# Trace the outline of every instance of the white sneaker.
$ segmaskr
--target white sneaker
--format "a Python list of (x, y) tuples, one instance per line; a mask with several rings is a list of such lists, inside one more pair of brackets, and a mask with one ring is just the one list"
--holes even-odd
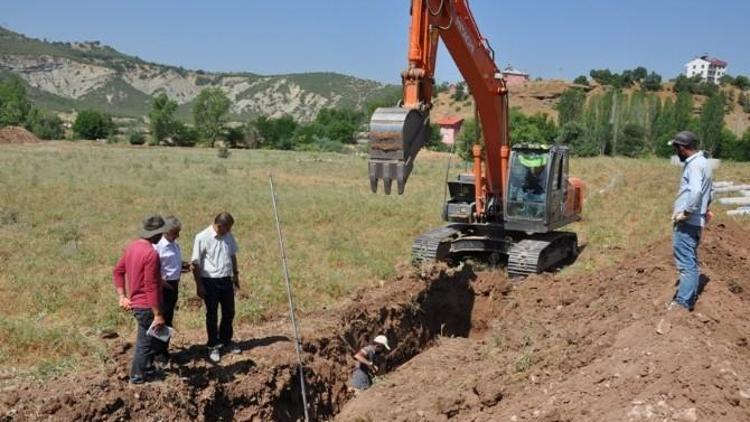
[(220, 362), (221, 357), (219, 347), (212, 347), (211, 349), (210, 347), (209, 359), (213, 362), (217, 363)]
[(229, 349), (231, 353), (236, 354), (240, 354), (242, 351), (238, 344), (233, 342), (230, 345)]

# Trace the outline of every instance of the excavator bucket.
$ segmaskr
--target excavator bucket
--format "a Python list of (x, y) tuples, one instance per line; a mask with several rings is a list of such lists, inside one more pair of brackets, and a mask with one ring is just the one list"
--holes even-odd
[(427, 115), (416, 110), (397, 107), (390, 108), (376, 108), (370, 122), (370, 135), (369, 177), (372, 191), (377, 193), (378, 180), (382, 179), (385, 194), (390, 194), (393, 181), (396, 180), (398, 193), (402, 195), (407, 180), (412, 170), (414, 159), (430, 135), (429, 119)]

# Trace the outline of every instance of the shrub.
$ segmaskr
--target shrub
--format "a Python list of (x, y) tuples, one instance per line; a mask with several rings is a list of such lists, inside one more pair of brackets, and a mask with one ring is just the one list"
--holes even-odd
[(45, 140), (60, 139), (64, 137), (64, 131), (61, 120), (56, 115), (42, 112), (40, 109), (32, 108), (27, 117), (26, 128), (33, 132), (38, 137)]
[(585, 75), (581, 75), (577, 77), (572, 81), (576, 84), (585, 85), (589, 85), (589, 83), (588, 79)]
[(661, 88), (662, 77), (658, 74), (653, 71), (647, 75), (643, 80), (642, 86), (644, 90), (651, 91), (659, 91)]
[(87, 139), (103, 139), (108, 137), (114, 130), (115, 126), (110, 115), (93, 110), (83, 110), (78, 115), (73, 125), (73, 129), (80, 138)]
[(184, 124), (180, 122), (176, 122), (175, 127), (173, 138), (175, 145), (182, 146), (187, 146), (191, 147), (195, 145), (200, 138), (199, 131), (195, 128)]
[(135, 145), (141, 145), (145, 144), (146, 140), (146, 139), (145, 135), (141, 132), (137, 130), (133, 130), (129, 132), (128, 136), (128, 140), (130, 144)]

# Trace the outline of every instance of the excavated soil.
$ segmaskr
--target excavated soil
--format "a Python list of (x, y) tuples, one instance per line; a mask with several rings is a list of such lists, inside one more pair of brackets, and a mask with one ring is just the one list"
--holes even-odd
[(666, 315), (665, 302), (671, 298), (677, 276), (672, 263), (670, 239), (665, 239), (623, 259), (619, 264), (592, 277), (562, 279), (550, 274), (530, 277), (506, 295), (493, 300), (492, 327), (481, 339), (441, 338), (436, 345), (387, 376), (385, 380), (346, 404), (336, 421), (397, 421), (438, 420), (477, 421), (745, 421), (750, 420), (750, 292), (750, 232), (728, 221), (706, 230), (700, 252), (703, 290), (694, 312), (666, 318), (672, 328), (660, 335), (655, 328)]
[(38, 137), (23, 127), (11, 126), (8, 126), (0, 128), (0, 144), (23, 144), (36, 143), (40, 142)]
[[(529, 277), (520, 283), (511, 283), (498, 273), (434, 268), (423, 272), (408, 270), (379, 287), (365, 290), (335, 308), (300, 316), (311, 419), (352, 421), (529, 420), (556, 421), (729, 421), (750, 420), (750, 257), (749, 232), (730, 220), (706, 230), (701, 250), (704, 289), (694, 312), (678, 314), (665, 334), (656, 333), (657, 323), (666, 316), (665, 303), (671, 297), (676, 279), (669, 238), (645, 247), (611, 268), (592, 275), (573, 277), (547, 274)], [(207, 361), (201, 333), (182, 333), (174, 347), (177, 363), (162, 381), (132, 387), (126, 383), (132, 338), (109, 338), (112, 361), (103, 371), (75, 374), (41, 382), (21, 382), (0, 394), (0, 420), (188, 420), (301, 420), (302, 414), (294, 344), (287, 336), (289, 323), (282, 318), (259, 327), (238, 330), (243, 354), (226, 356), (218, 366)], [(394, 346), (381, 365), (381, 373), (374, 387), (355, 396), (346, 388), (354, 351), (379, 331), (386, 333)]]

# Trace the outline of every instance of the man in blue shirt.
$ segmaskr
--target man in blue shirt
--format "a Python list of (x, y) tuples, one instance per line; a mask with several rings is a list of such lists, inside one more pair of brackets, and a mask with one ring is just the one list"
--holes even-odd
[(670, 310), (679, 306), (692, 311), (697, 298), (700, 272), (698, 264), (697, 251), (703, 228), (710, 217), (709, 210), (712, 194), (712, 171), (703, 152), (697, 149), (697, 139), (691, 131), (684, 131), (677, 134), (674, 139), (669, 142), (684, 165), (678, 192), (674, 205), (672, 218), (673, 226), (673, 247), (676, 266), (680, 274), (679, 283), (677, 290), (669, 306)]

